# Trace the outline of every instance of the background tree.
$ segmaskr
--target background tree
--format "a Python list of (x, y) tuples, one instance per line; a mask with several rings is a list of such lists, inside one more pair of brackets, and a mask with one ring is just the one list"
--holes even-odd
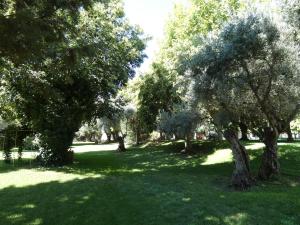
[(159, 129), (165, 133), (171, 136), (182, 137), (185, 141), (185, 147), (182, 153), (192, 153), (192, 149), (191, 142), (194, 133), (196, 129), (200, 122), (200, 115), (196, 112), (187, 110), (183, 110), (181, 111), (175, 112), (171, 114), (172, 113), (163, 112), (161, 115), (159, 123)]
[(174, 77), (164, 68), (162, 64), (158, 64), (154, 63), (152, 66), (152, 72), (144, 76), (140, 89), (138, 97), (139, 98), (138, 115), (143, 126), (149, 133), (156, 129), (157, 125), (156, 120), (158, 116), (160, 111), (172, 112), (174, 104), (180, 103), (181, 100), (174, 85)]
[(102, 136), (103, 123), (102, 122), (100, 119), (96, 119), (96, 120), (89, 123), (85, 123), (79, 130), (76, 134), (76, 139), (80, 140), (89, 141), (93, 141), (97, 144), (101, 142)]

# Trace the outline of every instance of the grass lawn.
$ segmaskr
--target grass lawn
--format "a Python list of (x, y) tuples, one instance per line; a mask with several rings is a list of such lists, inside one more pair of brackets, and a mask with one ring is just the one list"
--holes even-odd
[[(205, 142), (199, 144), (198, 148), (201, 153), (193, 156), (184, 156), (173, 151), (182, 148), (182, 143), (165, 143), (158, 146), (153, 145), (130, 149), (124, 153), (119, 153), (112, 151), (101, 151), (81, 152), (76, 154), (76, 163), (72, 166), (60, 168), (44, 169), (30, 166), (28, 161), (8, 166), (0, 162), (0, 225), (20, 224), (75, 225), (186, 225), (218, 224), (295, 225), (300, 225), (300, 143), (294, 143), (290, 144), (280, 143), (280, 160), (282, 171), (280, 178), (267, 182), (259, 182), (256, 186), (245, 192), (235, 192), (228, 186), (233, 166), (230, 151), (224, 143), (213, 144)], [(254, 173), (257, 170), (261, 153), (260, 145), (253, 143), (248, 143), (247, 147), (251, 156), (251, 164)]]

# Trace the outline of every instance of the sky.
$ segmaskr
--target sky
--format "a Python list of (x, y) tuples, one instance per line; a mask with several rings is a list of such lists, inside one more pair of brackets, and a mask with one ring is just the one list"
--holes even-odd
[(150, 64), (159, 48), (159, 41), (163, 38), (164, 30), (165, 25), (169, 16), (172, 12), (175, 4), (180, 3), (187, 4), (188, 0), (123, 0), (124, 2), (125, 12), (126, 16), (132, 24), (140, 26), (142, 28), (146, 35), (152, 37), (152, 40), (147, 42), (147, 47), (145, 52), (148, 57), (137, 71), (137, 73), (144, 72), (148, 69)]

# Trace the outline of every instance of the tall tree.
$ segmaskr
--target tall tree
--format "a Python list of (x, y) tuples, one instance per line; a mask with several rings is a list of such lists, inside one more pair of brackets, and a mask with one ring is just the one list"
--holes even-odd
[(40, 159), (46, 164), (64, 164), (73, 160), (68, 150), (76, 133), (83, 121), (88, 121), (93, 117), (103, 116), (107, 113), (111, 99), (116, 93), (118, 89), (126, 83), (128, 78), (134, 76), (134, 68), (142, 62), (144, 45), (140, 36), (141, 32), (136, 28), (129, 25), (125, 17), (121, 4), (117, 1), (111, 1), (104, 4), (100, 3), (92, 4), (88, 7), (77, 8), (78, 16), (76, 20), (68, 20), (68, 29), (63, 31), (64, 40), (42, 48), (47, 54), (44, 58), (40, 58), (35, 61), (31, 60), (20, 65), (7, 64), (10, 66), (5, 75), (10, 91), (16, 103), (16, 108), (20, 116), (24, 116), (36, 132), (41, 134), (42, 145)]
[(157, 118), (160, 111), (172, 112), (174, 104), (180, 103), (181, 99), (177, 92), (177, 89), (174, 84), (174, 78), (165, 67), (161, 64), (156, 63), (152, 65), (152, 71), (144, 76), (143, 81), (140, 87), (139, 97), (139, 105), (138, 114), (142, 124), (146, 128), (148, 132), (151, 132), (157, 128)]

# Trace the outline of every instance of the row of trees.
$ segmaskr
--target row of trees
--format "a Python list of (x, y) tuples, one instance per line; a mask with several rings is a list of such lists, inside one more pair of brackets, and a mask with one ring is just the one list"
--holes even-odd
[(237, 137), (239, 128), (244, 134), (244, 139), (248, 129), (259, 138), (265, 145), (258, 176), (261, 179), (267, 179), (279, 173), (278, 151), (277, 142), (280, 133), (289, 131), (291, 122), (299, 112), (300, 107), (299, 40), (299, 1), (278, 1), (275, 5), (270, 1), (256, 1), (256, 5), (245, 1), (211, 1), (193, 0), (189, 8), (177, 6), (174, 13), (167, 26), (165, 40), (162, 44), (161, 51), (152, 67), (152, 71), (141, 78), (137, 104), (138, 114), (142, 124), (147, 124), (146, 131), (158, 130), (166, 134), (180, 135), (186, 139), (186, 146), (189, 146), (189, 136), (198, 124), (208, 118), (223, 135), (231, 145), (235, 163), (235, 167), (232, 177), (232, 185), (241, 190), (253, 185), (254, 179), (250, 171), (249, 158), (245, 148)]
[(34, 132), (40, 134), (40, 154), (39, 158), (43, 164), (63, 165), (72, 161), (72, 154), (69, 150), (76, 132), (85, 121), (89, 121), (94, 118), (103, 117), (110, 114), (114, 107), (111, 106), (118, 89), (124, 85), (130, 77), (134, 76), (134, 68), (140, 65), (143, 59), (144, 42), (141, 31), (137, 28), (130, 25), (124, 15), (122, 4), (116, 0), (92, 0), (52, 1), (15, 1), (7, 0), (0, 3), (0, 31), (1, 35), (0, 54), (1, 97), (0, 105), (1, 111), (1, 118), (19, 127), (25, 126)]

